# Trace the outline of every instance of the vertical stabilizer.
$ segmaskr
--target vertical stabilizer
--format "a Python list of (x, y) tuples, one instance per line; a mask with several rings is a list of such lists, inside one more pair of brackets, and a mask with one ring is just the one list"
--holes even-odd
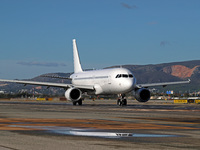
[(73, 51), (74, 65), (74, 73), (83, 72), (82, 69), (80, 62), (80, 60), (77, 47), (76, 42), (75, 38), (74, 40), (73, 38)]

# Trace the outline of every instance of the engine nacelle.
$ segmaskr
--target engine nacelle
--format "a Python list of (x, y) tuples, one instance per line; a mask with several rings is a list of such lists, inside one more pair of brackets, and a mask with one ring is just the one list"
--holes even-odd
[(66, 100), (77, 101), (81, 98), (82, 94), (82, 93), (79, 89), (75, 88), (69, 88), (65, 93), (65, 97), (68, 99)]
[(136, 92), (135, 90), (133, 94), (137, 101), (142, 102), (147, 102), (150, 98), (151, 95), (149, 90), (145, 88), (139, 88), (141, 89), (137, 89)]

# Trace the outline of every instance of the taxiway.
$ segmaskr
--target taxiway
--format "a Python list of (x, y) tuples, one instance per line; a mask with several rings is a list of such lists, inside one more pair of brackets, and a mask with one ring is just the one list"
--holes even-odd
[(200, 104), (174, 104), (164, 101), (150, 101), (146, 103), (141, 103), (131, 100), (128, 101), (128, 106), (124, 107), (120, 107), (116, 105), (116, 101), (112, 100), (99, 100), (93, 101), (89, 100), (85, 100), (83, 106), (74, 106), (69, 102), (45, 102), (0, 100), (0, 149), (5, 150), (53, 150), (57, 149), (62, 150), (70, 150), (71, 149), (76, 150), (93, 149), (97, 150), (114, 149), (187, 149), (200, 149)]

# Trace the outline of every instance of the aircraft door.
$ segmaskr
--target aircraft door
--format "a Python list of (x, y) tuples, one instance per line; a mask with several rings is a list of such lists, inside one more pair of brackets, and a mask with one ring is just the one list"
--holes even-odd
[(108, 76), (108, 83), (110, 86), (111, 82), (111, 76)]

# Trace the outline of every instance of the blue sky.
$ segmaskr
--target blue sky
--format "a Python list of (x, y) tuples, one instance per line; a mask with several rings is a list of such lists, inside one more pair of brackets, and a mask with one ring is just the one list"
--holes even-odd
[(106, 67), (115, 65), (136, 64), (154, 64), (181, 61), (194, 60), (199, 60), (200, 48), (200, 0), (104, 0), (0, 0), (0, 78), (14, 79), (16, 78), (20, 79), (31, 78), (44, 73), (61, 72), (73, 72), (72, 45), (72, 39), (76, 37), (83, 69), (84, 68), (95, 68), (100, 69)]

